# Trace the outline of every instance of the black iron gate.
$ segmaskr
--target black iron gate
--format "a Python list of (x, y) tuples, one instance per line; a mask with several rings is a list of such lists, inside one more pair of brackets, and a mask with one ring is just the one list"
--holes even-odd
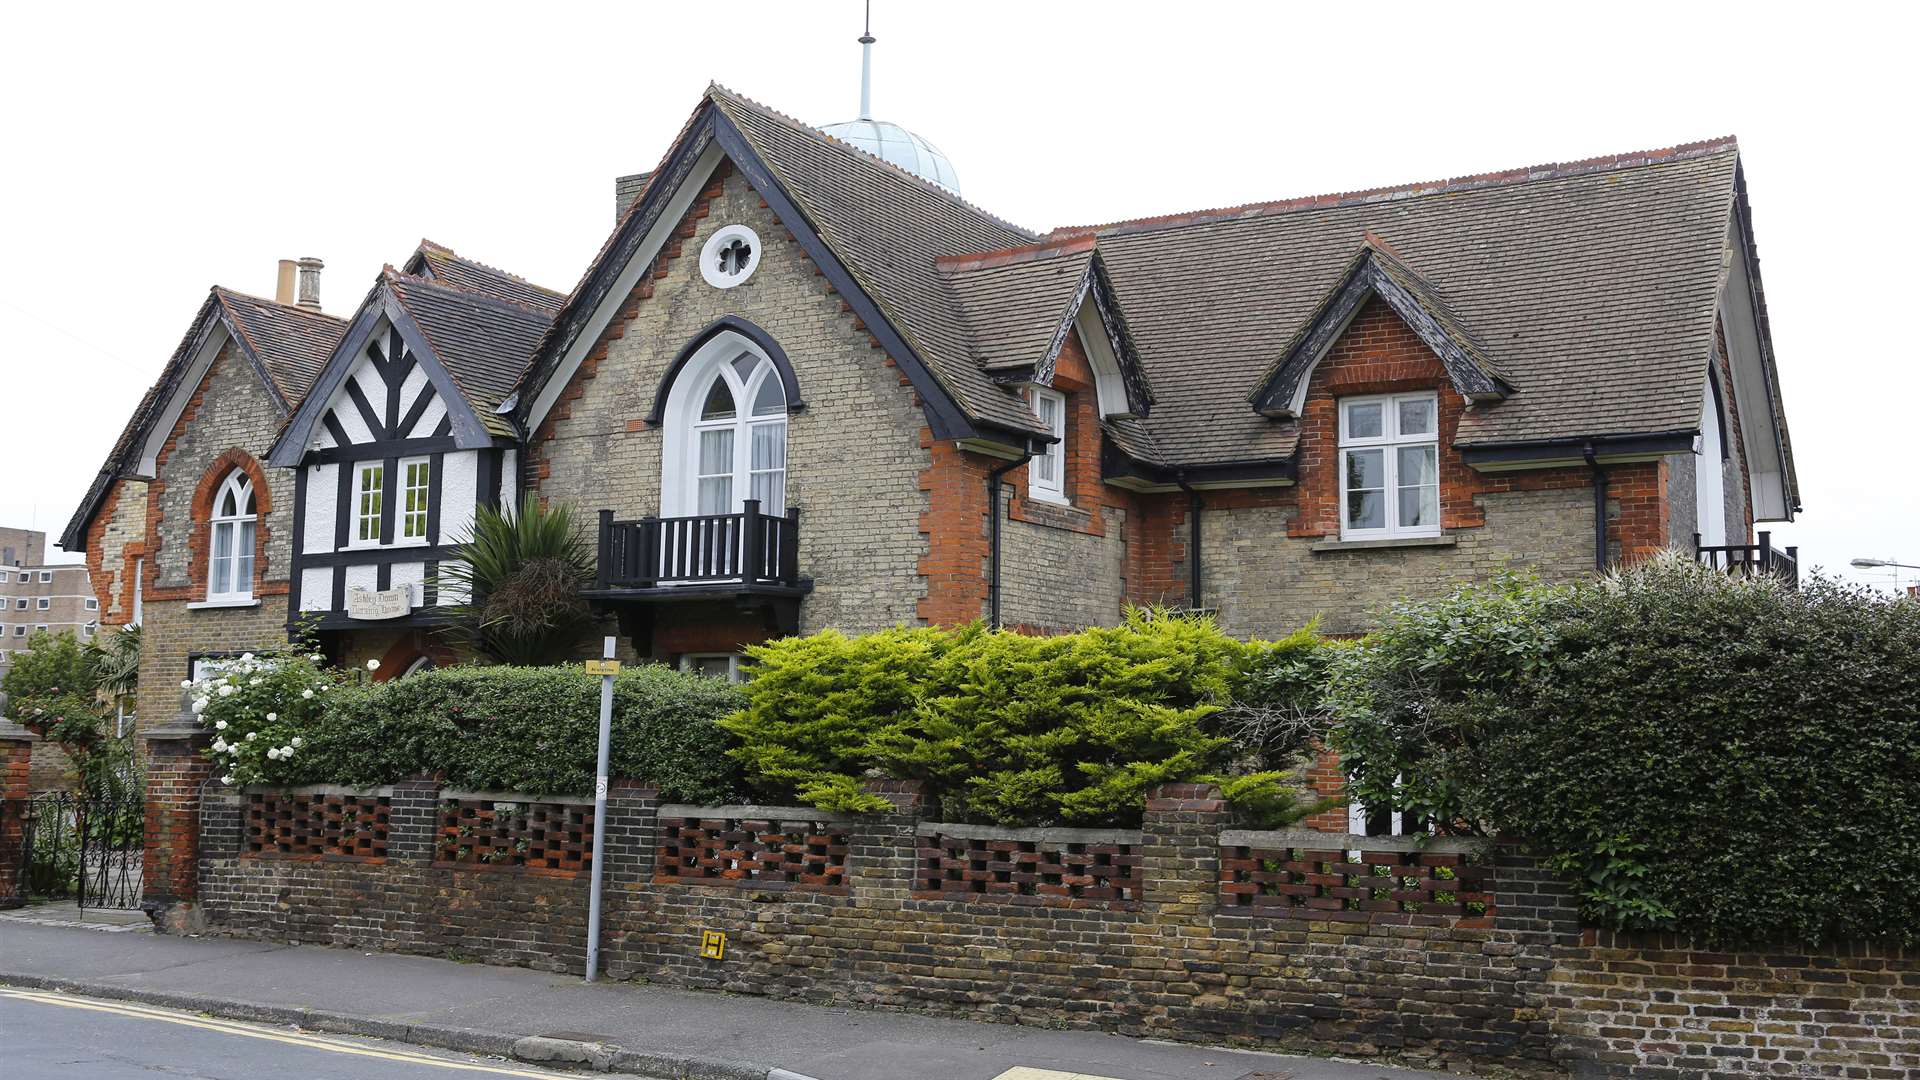
[(92, 792), (53, 791), (34, 794), (25, 802), (21, 891), (29, 899), (72, 899), (83, 908), (133, 908), (139, 906), (144, 848), (144, 794), (138, 786), (112, 784)]

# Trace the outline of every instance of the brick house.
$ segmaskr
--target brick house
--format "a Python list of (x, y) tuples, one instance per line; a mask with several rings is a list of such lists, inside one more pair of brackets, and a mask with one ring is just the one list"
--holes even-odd
[[(403, 669), (434, 655), (431, 577), (472, 510), (529, 491), (598, 516), (599, 577), (591, 591), (634, 655), (732, 671), (741, 645), (784, 633), (985, 619), (1042, 632), (1115, 621), (1129, 603), (1207, 608), (1234, 634), (1361, 630), (1383, 603), (1518, 567), (1566, 580), (1670, 547), (1791, 573), (1791, 558), (1754, 542), (1755, 523), (1791, 519), (1799, 501), (1736, 143), (1726, 140), (1448, 181), (1033, 233), (959, 199), (951, 166), (924, 142), (864, 121), (823, 133), (713, 86), (655, 169), (616, 181), (618, 224), (571, 294), (563, 297), (425, 244), (400, 271), (387, 270), (347, 323), (306, 312), (305, 386), (264, 376), (244, 342), (215, 348), (229, 363), (162, 378), (171, 412), (146, 404), (67, 536), (86, 545), (109, 621), (159, 597), (206, 621), (197, 643), (231, 649), (306, 612), (341, 655), (386, 657)], [(191, 493), (214, 481), (227, 448), (245, 450), (261, 527), (254, 622), (229, 627), (203, 614), (207, 549)], [(201, 387), (221, 374), (255, 405), (210, 416)], [(144, 481), (146, 528), (119, 505)], [(235, 319), (218, 291), (199, 321)]]

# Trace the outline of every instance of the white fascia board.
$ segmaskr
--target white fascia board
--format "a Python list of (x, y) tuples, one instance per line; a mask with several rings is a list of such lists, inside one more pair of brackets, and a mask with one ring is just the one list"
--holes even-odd
[(190, 400), (205, 377), (213, 361), (230, 337), (224, 320), (216, 317), (194, 355), (184, 378), (179, 382), (148, 432), (134, 476), (139, 479), (152, 479), (157, 471), (157, 457)]
[(674, 231), (724, 155), (717, 139), (705, 149), (646, 236), (542, 387), (529, 412), (526, 431), (530, 433), (537, 430), (584, 358), (625, 303), (629, 294)]
[(1756, 521), (1785, 521), (1793, 517), (1785, 492), (1784, 457), (1775, 420), (1771, 388), (1765, 367), (1758, 323), (1753, 307), (1751, 283), (1740, 245), (1744, 243), (1737, 220), (1731, 225), (1728, 242), (1732, 253), (1730, 270), (1722, 289), (1719, 314), (1726, 340), (1734, 403), (1738, 411), (1741, 446), (1750, 481), (1753, 515)]

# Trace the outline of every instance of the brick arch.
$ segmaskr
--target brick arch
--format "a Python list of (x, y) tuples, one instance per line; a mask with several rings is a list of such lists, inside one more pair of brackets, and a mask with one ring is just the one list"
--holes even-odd
[(252, 483), (256, 507), (256, 533), (251, 594), (258, 599), (262, 594), (267, 565), (266, 548), (271, 534), (269, 516), (272, 510), (272, 496), (264, 468), (253, 456), (237, 448), (229, 448), (213, 460), (197, 485), (190, 506), (190, 525), (188, 541), (188, 572), (193, 599), (205, 599), (207, 595), (213, 502), (226, 478), (236, 470), (244, 472)]

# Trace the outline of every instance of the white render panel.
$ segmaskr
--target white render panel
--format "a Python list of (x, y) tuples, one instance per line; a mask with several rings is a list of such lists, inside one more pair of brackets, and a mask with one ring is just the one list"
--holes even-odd
[(337, 488), (341, 465), (335, 463), (308, 466), (304, 528), (304, 535), (300, 538), (300, 550), (305, 553), (331, 552), (334, 548), (338, 492)]
[(302, 571), (299, 611), (327, 611), (331, 609), (331, 600), (334, 569), (330, 567), (306, 568)]
[[(465, 587), (449, 581), (436, 598), (437, 605), (447, 605), (464, 603), (468, 598), (468, 591)], [(456, 560), (450, 560), (439, 563), (439, 573), (444, 578), (449, 567), (460, 563)]]
[(376, 590), (378, 586), (378, 567), (370, 564), (357, 564), (344, 567), (346, 591), (350, 592), (355, 589)]
[[(363, 357), (355, 367), (352, 377), (358, 384), (376, 416), (385, 416), (387, 391), (384, 380), (369, 358)], [(342, 408), (351, 408), (351, 402), (345, 398), (343, 387), (342, 396), (337, 402)], [(358, 412), (357, 408), (352, 410)]]
[(422, 389), (429, 383), (424, 369), (417, 361), (409, 370), (400, 389), (400, 403), (397, 415), (403, 416), (410, 410)]
[(420, 605), (423, 601), (423, 591), (421, 586), (425, 578), (425, 562), (410, 562), (393, 564), (391, 570), (390, 583), (393, 588), (405, 585), (412, 587), (411, 598), (413, 604)]
[(510, 449), (503, 452), (501, 487), (501, 507), (506, 508), (516, 508), (518, 504), (517, 473), (517, 451)]
[(373, 434), (364, 421), (348, 394), (344, 381), (333, 395), (328, 407), (352, 443), (361, 443), (374, 441)]
[[(407, 437), (422, 438), (431, 436), (435, 428), (446, 415), (446, 406), (436, 393), (414, 426), (407, 434)], [(434, 393), (431, 389), (427, 393)], [(416, 372), (420, 370), (416, 367)]]
[(464, 538), (471, 526), (477, 497), (478, 469), (478, 451), (465, 450), (446, 453), (442, 459), (441, 505), (439, 519), (441, 544), (453, 544)]

